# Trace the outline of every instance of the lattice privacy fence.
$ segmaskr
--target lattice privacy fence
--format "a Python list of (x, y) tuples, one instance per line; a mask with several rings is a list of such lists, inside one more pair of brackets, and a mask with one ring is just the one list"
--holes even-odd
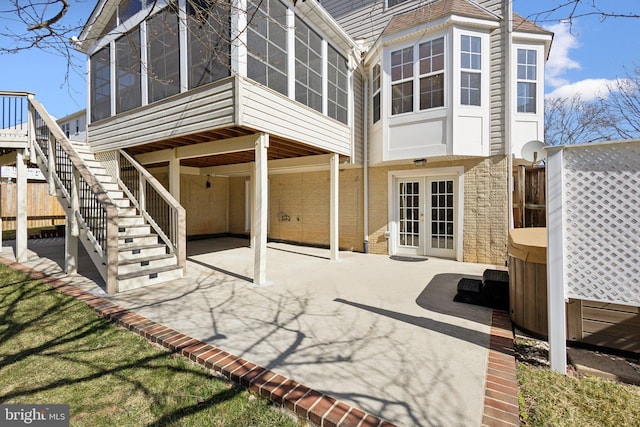
[(636, 306), (640, 306), (640, 141), (622, 142), (565, 147), (562, 154), (563, 158), (562, 184), (563, 252), (565, 291), (567, 297)]

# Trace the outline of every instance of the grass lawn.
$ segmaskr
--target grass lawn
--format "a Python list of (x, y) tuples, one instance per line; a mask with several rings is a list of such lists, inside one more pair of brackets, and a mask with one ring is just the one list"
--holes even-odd
[(0, 264), (0, 403), (56, 404), (65, 403), (70, 405), (72, 426), (296, 426), (300, 423), (271, 406), (267, 401), (249, 394), (246, 390), (214, 377), (205, 369), (192, 364), (185, 357), (173, 355), (151, 344), (141, 337), (109, 323), (80, 302), (5, 266)]
[(561, 375), (552, 371), (547, 367), (521, 361), (516, 364), (520, 391), (519, 397), (522, 425), (531, 426), (640, 426), (640, 387), (628, 385), (594, 377), (578, 377), (574, 374)]

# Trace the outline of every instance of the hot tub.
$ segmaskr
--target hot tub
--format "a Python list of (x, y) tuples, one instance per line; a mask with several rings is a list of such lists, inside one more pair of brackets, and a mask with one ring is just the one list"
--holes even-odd
[(546, 264), (547, 242), (547, 230), (545, 226), (535, 228), (523, 228), (510, 230), (508, 248), (510, 316), (513, 323), (520, 328), (538, 335), (546, 337), (548, 332), (547, 305), (547, 273)]

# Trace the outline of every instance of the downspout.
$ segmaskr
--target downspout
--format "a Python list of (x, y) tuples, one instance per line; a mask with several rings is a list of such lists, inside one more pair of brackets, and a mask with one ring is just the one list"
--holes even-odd
[(507, 178), (508, 186), (507, 190), (508, 194), (508, 230), (514, 229), (513, 204), (513, 189), (514, 185), (513, 178), (512, 129), (512, 58), (513, 10), (512, 0), (506, 0), (506, 33), (505, 72), (505, 146), (507, 157)]
[[(364, 253), (369, 253), (369, 241), (368, 237), (369, 219), (368, 211), (369, 199), (368, 164), (368, 76), (362, 64), (362, 55), (360, 55), (360, 60), (358, 63), (358, 67), (363, 77), (364, 86), (363, 97), (363, 179), (363, 193), (363, 223), (364, 233), (363, 245)], [(353, 52), (357, 57), (358, 52), (354, 47)]]

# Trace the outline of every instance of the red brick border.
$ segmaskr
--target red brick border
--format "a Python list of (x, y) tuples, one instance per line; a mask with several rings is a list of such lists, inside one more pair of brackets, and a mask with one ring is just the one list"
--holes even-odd
[(369, 414), (336, 399), (246, 360), (150, 320), (131, 311), (122, 308), (103, 298), (91, 294), (71, 285), (22, 264), (0, 257), (0, 262), (46, 284), (56, 290), (80, 300), (99, 314), (113, 323), (129, 330), (175, 353), (181, 354), (196, 363), (221, 373), (231, 381), (245, 386), (254, 393), (264, 397), (318, 426), (327, 427), (393, 427), (393, 424)]
[(518, 399), (518, 384), (516, 370), (514, 346), (514, 338), (511, 321), (506, 311), (492, 310), (491, 330), (485, 389), (484, 411), (482, 423), (483, 426), (520, 426)]

